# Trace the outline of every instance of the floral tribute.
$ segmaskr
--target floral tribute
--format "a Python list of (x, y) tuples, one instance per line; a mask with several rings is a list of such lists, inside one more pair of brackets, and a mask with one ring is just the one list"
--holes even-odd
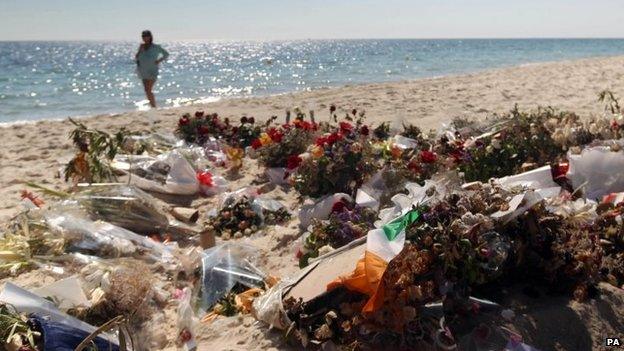
[[(429, 204), (418, 207), (420, 217), (406, 228), (406, 242), (401, 252), (389, 262), (376, 294), (381, 301), (377, 308), (363, 313), (362, 308), (369, 297), (341, 287), (327, 292), (323, 313), (315, 314), (314, 306), (292, 299), (285, 301), (288, 317), (296, 323), (292, 337), (303, 344), (332, 340), (338, 344), (366, 349), (428, 349), (435, 345), (452, 346), (459, 342), (458, 336), (470, 329), (479, 330), (478, 323), (471, 326), (465, 322), (482, 313), (469, 297), (488, 291), (496, 284), (518, 281), (540, 286), (548, 291), (570, 294), (580, 301), (592, 295), (598, 282), (605, 281), (614, 284), (622, 284), (623, 274), (621, 204), (606, 204), (598, 207), (599, 215), (596, 219), (588, 218), (586, 209), (572, 210), (564, 214), (552, 212), (549, 208), (570, 202), (565, 198), (556, 198), (534, 205), (530, 210), (508, 222), (494, 220), (490, 215), (508, 209), (508, 197), (515, 193), (487, 184), (473, 190), (454, 192)], [(444, 301), (443, 321), (423, 312), (427, 303)], [(444, 334), (435, 333), (440, 327)]]
[(185, 114), (179, 119), (176, 134), (185, 141), (201, 145), (208, 141), (211, 138), (224, 140), (228, 144), (233, 147), (244, 148), (250, 145), (252, 141), (258, 137), (262, 128), (256, 124), (255, 117), (249, 117), (243, 116), (237, 125), (232, 124), (228, 118), (223, 119), (216, 113), (210, 114), (206, 114), (202, 111), (197, 111), (192, 117), (189, 113)]
[(210, 218), (206, 224), (206, 229), (210, 229), (214, 230), (215, 235), (219, 236), (226, 240), (232, 238), (240, 238), (244, 236), (248, 236), (256, 232), (261, 226), (263, 221), (261, 211), (253, 206), (253, 200), (247, 196), (240, 196), (240, 197), (226, 201), (215, 217)]
[(309, 259), (317, 257), (325, 250), (330, 251), (341, 247), (356, 239), (365, 236), (369, 230), (373, 228), (374, 222), (377, 217), (377, 212), (369, 208), (363, 207), (342, 200), (335, 203), (327, 220), (317, 220), (313, 223), (311, 231), (305, 238), (302, 249), (298, 253), (300, 267), (306, 267)]
[(371, 145), (369, 141), (369, 128), (359, 120), (357, 122), (343, 121), (336, 126), (325, 125), (325, 133), (316, 138), (313, 145), (309, 146), (307, 151), (301, 160), (296, 160), (299, 166), (293, 177), (294, 188), (303, 196), (317, 197), (340, 192), (354, 195), (356, 191), (363, 183), (376, 169), (375, 161), (371, 156)]
[(312, 142), (318, 128), (316, 123), (297, 118), (293, 122), (283, 124), (279, 126), (273, 126), (269, 127), (251, 142), (251, 147), (254, 149), (261, 164), (268, 168), (281, 167), (293, 170), (297, 168), (302, 161), (300, 154), (306, 151), (308, 145)]

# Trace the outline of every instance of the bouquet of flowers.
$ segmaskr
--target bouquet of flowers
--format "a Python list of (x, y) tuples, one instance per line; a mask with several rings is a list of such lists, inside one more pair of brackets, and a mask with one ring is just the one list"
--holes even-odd
[(192, 116), (188, 113), (179, 118), (176, 134), (187, 142), (202, 145), (207, 142), (210, 138), (223, 139), (231, 146), (244, 148), (250, 145), (252, 141), (258, 137), (260, 133), (261, 127), (255, 124), (255, 117), (241, 117), (239, 125), (233, 125), (228, 118), (222, 119), (216, 113), (210, 114), (206, 114), (202, 111), (198, 111)]
[(239, 238), (250, 235), (257, 231), (261, 226), (263, 222), (261, 211), (258, 206), (254, 206), (252, 197), (245, 195), (239, 196), (231, 196), (226, 199), (215, 217), (210, 218), (206, 224), (207, 229), (214, 230), (214, 233), (224, 239)]
[(261, 164), (269, 168), (278, 167), (285, 168), (292, 170), (296, 168), (301, 161), (299, 155), (304, 152), (308, 146), (312, 141), (317, 128), (317, 124), (299, 119), (295, 119), (294, 122), (275, 127), (270, 127), (257, 138), (252, 141), (251, 146), (255, 150)]
[(557, 113), (552, 109), (541, 109), (533, 113), (522, 113), (515, 108), (507, 117), (499, 119), (499, 128), (497, 132), (485, 134), (478, 138), (465, 139), (463, 146), (458, 154), (452, 154), (459, 162), (459, 169), (464, 175), (466, 181), (485, 181), (491, 178), (515, 174), (524, 170), (523, 166), (530, 165), (539, 166), (547, 164), (563, 156), (566, 150), (572, 147), (585, 145), (597, 139), (611, 138), (612, 134), (605, 124), (597, 120), (583, 124), (575, 114), (566, 112)]
[(377, 213), (371, 209), (348, 203), (342, 200), (337, 202), (333, 205), (331, 214), (327, 220), (315, 220), (309, 235), (305, 238), (303, 248), (298, 253), (300, 267), (306, 267), (310, 258), (318, 257), (323, 249), (331, 250), (339, 248), (358, 238), (365, 236), (370, 229), (372, 228), (377, 217)]
[(308, 152), (302, 158), (293, 179), (295, 189), (303, 196), (318, 197), (339, 192), (354, 195), (355, 191), (376, 169), (375, 161), (371, 154), (371, 145), (369, 141), (369, 128), (358, 121), (355, 125), (343, 120), (338, 127), (331, 127), (330, 131), (321, 136), (317, 137), (315, 143), (308, 148)]
[(71, 180), (75, 183), (82, 182), (95, 183), (116, 181), (116, 175), (110, 164), (120, 149), (121, 149), (128, 134), (126, 130), (122, 129), (113, 135), (100, 130), (92, 129), (81, 123), (70, 118), (69, 121), (75, 125), (75, 129), (70, 133), (70, 137), (77, 150), (77, 152), (73, 159), (67, 164), (64, 171), (65, 181)]

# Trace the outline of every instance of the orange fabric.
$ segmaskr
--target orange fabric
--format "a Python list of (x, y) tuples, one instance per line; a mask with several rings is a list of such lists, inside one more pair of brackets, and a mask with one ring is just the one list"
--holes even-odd
[(327, 290), (331, 290), (344, 285), (347, 289), (365, 294), (370, 297), (366, 304), (363, 308), (363, 312), (372, 312), (378, 309), (381, 305), (383, 301), (383, 289), (380, 288), (382, 278), (388, 263), (380, 257), (372, 252), (366, 251), (364, 257), (357, 262), (355, 270), (350, 275), (339, 277), (327, 285)]

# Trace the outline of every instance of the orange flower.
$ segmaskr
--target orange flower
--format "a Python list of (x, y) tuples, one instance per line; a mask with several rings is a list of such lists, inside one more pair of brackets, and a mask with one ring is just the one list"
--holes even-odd
[(391, 153), (393, 159), (398, 159), (400, 158), (402, 154), (402, 150), (397, 146), (396, 145), (392, 145), (391, 150), (390, 149)]
[(270, 145), (273, 141), (270, 136), (266, 133), (262, 133), (259, 138), (260, 142), (262, 146)]
[(315, 159), (317, 159), (323, 156), (324, 152), (323, 148), (319, 146), (316, 145), (312, 148), (311, 153), (312, 157)]

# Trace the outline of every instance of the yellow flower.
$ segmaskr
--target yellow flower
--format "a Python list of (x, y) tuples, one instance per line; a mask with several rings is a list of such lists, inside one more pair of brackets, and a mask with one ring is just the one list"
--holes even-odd
[(242, 166), (242, 162), (244, 155), (244, 150), (241, 148), (230, 147), (225, 150), (226, 152), (227, 157), (230, 162), (232, 167), (234, 168), (238, 168)]
[(317, 159), (324, 155), (324, 151), (322, 147), (316, 145), (312, 148), (311, 153), (312, 157), (316, 159)]
[(262, 133), (259, 138), (260, 141), (262, 146), (264, 146), (268, 145), (272, 143), (272, 140), (270, 136), (266, 133)]

